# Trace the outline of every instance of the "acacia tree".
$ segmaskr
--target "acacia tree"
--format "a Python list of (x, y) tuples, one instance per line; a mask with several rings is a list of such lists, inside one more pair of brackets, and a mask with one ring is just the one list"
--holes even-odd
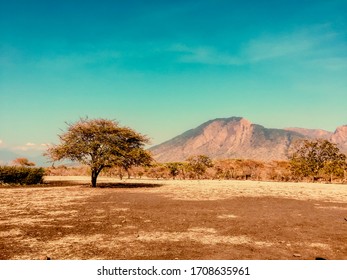
[(315, 140), (314, 141), (306, 140), (300, 141), (296, 143), (293, 154), (292, 155), (290, 161), (291, 170), (294, 176), (303, 177), (312, 177), (312, 181), (316, 181), (320, 175), (326, 175), (330, 176), (330, 181), (332, 180), (332, 176), (334, 175), (339, 177), (343, 175), (346, 168), (346, 156), (340, 152), (337, 146), (327, 140)]
[[(125, 162), (128, 168), (132, 165), (138, 165), (147, 164), (150, 160), (150, 156), (143, 148), (145, 144), (150, 141), (147, 137), (127, 127), (121, 127), (116, 121), (104, 119), (94, 119), (82, 118), (74, 124), (68, 124), (68, 130), (59, 136), (60, 140), (60, 144), (49, 147), (46, 154), (54, 161), (65, 159), (76, 161), (89, 166), (91, 169), (91, 185), (96, 188), (97, 177), (104, 168), (108, 168), (114, 166), (124, 166)], [(147, 156), (140, 156), (145, 154)]]

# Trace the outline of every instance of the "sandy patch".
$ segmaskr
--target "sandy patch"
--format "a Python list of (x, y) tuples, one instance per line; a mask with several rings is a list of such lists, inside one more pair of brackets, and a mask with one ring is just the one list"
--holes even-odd
[(9, 237), (12, 236), (17, 236), (22, 235), (22, 231), (18, 229), (11, 229), (13, 230), (5, 231), (1, 231), (0, 233), (0, 237), (3, 238)]
[(196, 230), (185, 232), (139, 232), (138, 240), (146, 242), (181, 242), (186, 241), (200, 243), (204, 245), (213, 245), (225, 243), (226, 244), (244, 244), (251, 243), (251, 239), (246, 236), (224, 236), (210, 233), (206, 233), (205, 229), (201, 231), (196, 231)]
[(329, 250), (331, 249), (329, 245), (321, 243), (312, 243), (308, 245), (311, 246), (309, 247), (316, 248), (325, 250)]
[(217, 216), (217, 218), (224, 219), (233, 219), (238, 218), (238, 216), (231, 214), (223, 214), (225, 215), (221, 215)]

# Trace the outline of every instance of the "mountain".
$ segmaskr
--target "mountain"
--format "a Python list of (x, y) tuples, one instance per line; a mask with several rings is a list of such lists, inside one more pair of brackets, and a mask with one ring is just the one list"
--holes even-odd
[(33, 162), (38, 166), (49, 166), (52, 164), (50, 163), (49, 163), (47, 158), (43, 156), (41, 152), (30, 153), (21, 151), (15, 152), (11, 151), (10, 149), (2, 148), (0, 150), (0, 165), (10, 165), (14, 159), (22, 157), (28, 158), (29, 161)]
[(334, 133), (319, 129), (292, 128), (280, 129), (270, 129), (251, 122), (241, 117), (233, 117), (229, 118), (222, 118), (211, 120), (172, 139), (149, 149), (157, 161), (162, 162), (182, 161), (193, 155), (200, 154), (204, 154), (214, 159), (237, 158), (261, 160), (265, 161), (276, 160), (286, 160), (291, 147), (296, 140), (301, 139), (326, 139), (338, 145), (342, 152), (347, 152), (347, 125), (338, 127)]
[(339, 126), (331, 136), (329, 140), (333, 143), (337, 144), (337, 145), (340, 149), (340, 150), (346, 154), (347, 154), (347, 125), (342, 125), (344, 126)]
[(13, 160), (19, 157), (19, 155), (13, 152), (6, 149), (0, 149), (0, 165), (4, 165), (8, 164)]
[(269, 129), (257, 124), (253, 124), (249, 121), (240, 117), (232, 117), (230, 118), (222, 118), (209, 121), (174, 138), (150, 149), (157, 161), (161, 162), (178, 161), (182, 161), (191, 155), (198, 154), (205, 154), (214, 159), (231, 158), (243, 158), (263, 160), (279, 160), (287, 158), (289, 148), (295, 140), (306, 138), (303, 135), (295, 131), (279, 129)]
[(285, 128), (285, 130), (292, 131), (299, 133), (303, 135), (308, 138), (313, 139), (324, 139), (329, 140), (333, 134), (332, 132), (320, 129), (313, 129), (299, 128), (293, 127), (295, 128)]
[(288, 130), (297, 132), (301, 134), (310, 139), (325, 139), (333, 143), (337, 144), (337, 145), (341, 151), (347, 154), (347, 125), (343, 125), (336, 128), (335, 132), (331, 132), (324, 130), (320, 129), (316, 129), (294, 128), (285, 128), (285, 130)]

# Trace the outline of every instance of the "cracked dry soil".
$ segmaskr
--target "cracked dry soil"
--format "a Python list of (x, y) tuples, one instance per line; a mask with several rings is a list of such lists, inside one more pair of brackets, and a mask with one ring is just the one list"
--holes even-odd
[(48, 177), (44, 186), (22, 187), (0, 187), (0, 259), (42, 259), (48, 256), (52, 259), (215, 259), (313, 259), (320, 257), (328, 259), (347, 259), (347, 185), (342, 185), (291, 183), (224, 181), (173, 181), (129, 180), (125, 182), (107, 178), (100, 178), (100, 188), (92, 188), (88, 186), (89, 178), (75, 177)]

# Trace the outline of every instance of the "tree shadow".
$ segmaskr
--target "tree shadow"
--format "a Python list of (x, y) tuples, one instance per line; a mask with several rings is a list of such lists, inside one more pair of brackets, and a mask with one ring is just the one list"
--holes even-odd
[(78, 186), (86, 186), (90, 185), (89, 183), (81, 182), (71, 180), (58, 180), (56, 181), (43, 181), (42, 183), (38, 184), (27, 184), (29, 185), (22, 184), (24, 185), (18, 184), (0, 184), (0, 188), (7, 188), (11, 189), (16, 188), (35, 188), (54, 187), (59, 187)]
[[(50, 180), (52, 181), (47, 181), (40, 184), (26, 185), (10, 184), (12, 185), (1, 185), (0, 183), (0, 188), (4, 189), (7, 188), (31, 188), (54, 187), (65, 187), (76, 186), (91, 187), (91, 186), (90, 182), (86, 182), (70, 180)], [(115, 183), (109, 182), (100, 182), (99, 184), (98, 182), (96, 188), (124, 188), (122, 189), (131, 188), (155, 188), (163, 186), (163, 184), (157, 183), (145, 183), (123, 182), (113, 182)]]
[(128, 183), (126, 182), (122, 183), (119, 182), (115, 183), (97, 183), (97, 188), (136, 188), (153, 188), (162, 187), (163, 185), (164, 184), (148, 183)]

